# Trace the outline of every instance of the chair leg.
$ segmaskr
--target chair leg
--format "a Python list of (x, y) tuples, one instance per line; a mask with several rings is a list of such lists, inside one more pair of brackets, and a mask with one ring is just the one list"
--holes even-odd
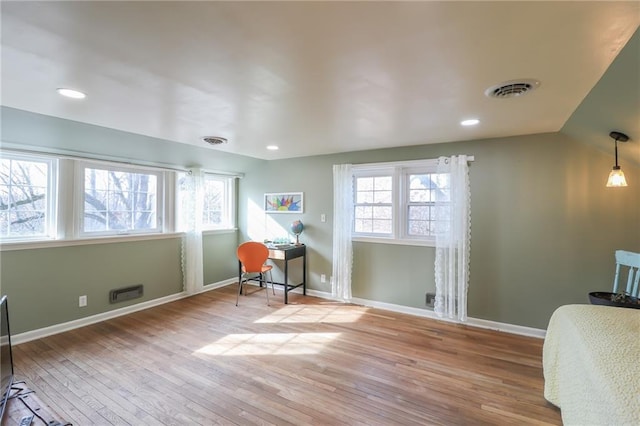
[(238, 290), (237, 295), (236, 306), (238, 306), (239, 300), (239, 296), (241, 292), (242, 286), (242, 277), (240, 277), (240, 279), (238, 283)]

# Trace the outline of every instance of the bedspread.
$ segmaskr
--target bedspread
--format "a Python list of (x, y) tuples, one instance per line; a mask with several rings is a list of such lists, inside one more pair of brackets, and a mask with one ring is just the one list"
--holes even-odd
[(543, 367), (545, 380), (544, 395), (547, 400), (560, 408), (564, 425), (640, 425), (640, 309), (630, 309), (590, 305), (565, 305), (557, 309), (551, 317), (543, 347)]

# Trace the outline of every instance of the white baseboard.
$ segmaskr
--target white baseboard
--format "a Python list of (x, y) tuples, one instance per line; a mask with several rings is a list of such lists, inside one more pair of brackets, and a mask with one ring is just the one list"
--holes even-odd
[[(175, 294), (143, 302), (133, 305), (55, 325), (18, 334), (11, 336), (12, 344), (16, 345), (85, 326), (135, 312), (181, 299), (193, 295), (185, 292)], [(468, 318), (468, 321), (462, 324), (504, 332), (533, 337), (544, 338), (546, 334), (545, 330), (474, 318)], [(382, 309), (416, 316), (429, 318), (441, 321), (458, 322), (438, 317), (433, 311), (429, 310), (357, 298), (352, 298), (351, 303), (364, 306)], [(238, 282), (236, 277), (210, 284), (204, 286), (200, 293), (226, 286)], [(307, 295), (330, 300), (339, 300), (332, 297), (331, 293), (311, 289), (307, 289)], [(291, 292), (302, 294), (302, 288), (297, 288)]]
[[(22, 333), (11, 336), (12, 344), (15, 345), (42, 338), (52, 335), (64, 332), (128, 314), (181, 299), (193, 295), (183, 291), (178, 293), (120, 308), (98, 314), (43, 328)], [(237, 282), (237, 278), (234, 278), (206, 285), (203, 288), (200, 292), (194, 294), (205, 292)]]
[[(546, 334), (546, 330), (481, 319), (473, 318), (469, 317), (467, 322), (461, 323), (457, 321), (439, 317), (433, 310), (410, 307), (358, 298), (352, 298), (351, 303), (364, 306), (377, 308), (391, 311), (401, 313), (443, 321), (455, 323), (504, 332), (521, 335), (539, 338), (544, 338)], [(332, 300), (339, 300), (332, 297), (331, 293), (308, 289), (306, 294), (317, 297)], [(299, 288), (291, 291), (295, 293), (302, 293), (302, 289)]]

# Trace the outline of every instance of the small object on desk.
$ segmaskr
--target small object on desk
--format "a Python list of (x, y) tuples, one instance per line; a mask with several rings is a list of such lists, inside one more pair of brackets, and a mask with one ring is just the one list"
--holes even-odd
[(287, 244), (276, 244), (272, 246), (275, 248), (280, 249), (284, 249), (292, 247), (294, 247), (295, 246), (289, 243), (285, 243)]
[(29, 426), (31, 425), (34, 418), (34, 415), (32, 414), (30, 415), (26, 415), (22, 417), (20, 421), (19, 426)]
[(303, 231), (304, 230), (304, 226), (302, 222), (299, 220), (295, 220), (297, 221), (292, 222), (290, 226), (291, 231), (296, 237), (295, 245), (298, 246), (300, 245), (299, 236)]

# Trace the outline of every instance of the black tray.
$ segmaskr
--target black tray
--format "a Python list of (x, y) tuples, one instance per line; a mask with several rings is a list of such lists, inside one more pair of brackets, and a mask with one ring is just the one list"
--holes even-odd
[(607, 292), (589, 292), (589, 299), (591, 304), (630, 308), (640, 309), (640, 299), (635, 297), (627, 296), (625, 302), (615, 302), (610, 299), (615, 295), (615, 293)]

